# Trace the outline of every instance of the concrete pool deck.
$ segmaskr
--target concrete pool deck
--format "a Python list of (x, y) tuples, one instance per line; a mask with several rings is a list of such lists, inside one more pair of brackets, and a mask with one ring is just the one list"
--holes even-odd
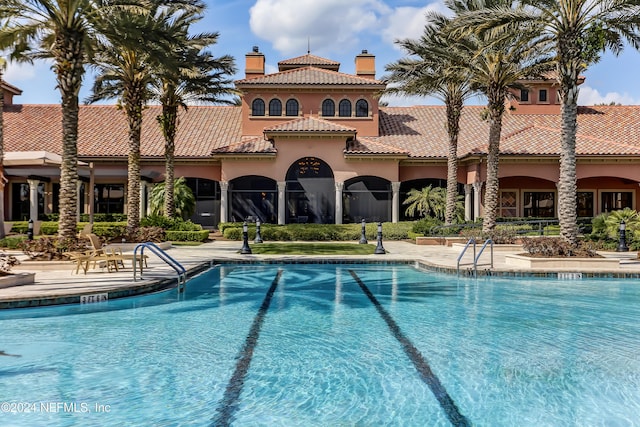
[[(144, 252), (149, 255), (148, 265), (141, 278), (138, 272), (137, 281), (133, 281), (133, 270), (128, 262), (126, 268), (118, 272), (109, 272), (101, 268), (89, 269), (87, 274), (76, 274), (72, 263), (54, 263), (53, 267), (45, 269), (31, 268), (27, 261), (11, 270), (15, 272), (35, 272), (34, 284), (30, 284), (0, 288), (0, 308), (15, 308), (68, 303), (79, 303), (81, 295), (109, 294), (109, 299), (151, 292), (176, 286), (177, 276), (174, 270), (150, 252)], [(216, 263), (233, 262), (299, 262), (304, 261), (337, 262), (341, 260), (353, 262), (417, 262), (426, 267), (455, 274), (462, 247), (419, 245), (403, 241), (383, 241), (387, 254), (382, 255), (347, 256), (261, 255), (242, 255), (238, 253), (242, 242), (217, 240), (197, 246), (175, 246), (167, 250), (168, 254), (183, 265), (190, 276)], [(620, 260), (618, 268), (592, 266), (576, 268), (525, 268), (508, 263), (507, 256), (522, 253), (521, 249), (516, 247), (495, 249), (493, 268), (489, 269), (490, 257), (488, 248), (480, 257), (477, 269), (478, 275), (512, 275), (516, 276), (533, 275), (556, 277), (559, 272), (578, 272), (594, 276), (640, 278), (640, 261), (636, 252), (606, 253), (605, 257)], [(465, 275), (472, 274), (472, 249), (461, 259), (460, 272)]]

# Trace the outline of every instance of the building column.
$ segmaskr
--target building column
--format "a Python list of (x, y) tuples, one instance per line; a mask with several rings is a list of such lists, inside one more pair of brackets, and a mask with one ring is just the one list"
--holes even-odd
[(473, 182), (474, 196), (474, 205), (473, 220), (475, 220), (481, 216), (481, 201), (482, 189), (484, 182)]
[(286, 187), (286, 182), (277, 182), (278, 194), (278, 224), (283, 226), (286, 222), (285, 214), (286, 210), (285, 211), (286, 205), (285, 199)]
[(472, 197), (473, 185), (471, 184), (465, 184), (464, 187), (465, 196), (464, 200), (465, 218), (464, 216), (465, 221), (469, 221), (472, 220)]
[(392, 192), (392, 223), (399, 223), (400, 203), (400, 190), (401, 182), (391, 182)]
[(335, 211), (334, 224), (342, 224), (343, 212), (343, 194), (344, 182), (335, 182)]
[(29, 186), (29, 192), (30, 210), (29, 219), (33, 219), (34, 221), (38, 220), (38, 207), (37, 200), (38, 202), (37, 191), (40, 181), (35, 179), (28, 179), (27, 182)]
[(83, 211), (83, 206), (80, 205), (81, 196), (82, 190), (82, 182), (79, 178), (76, 182), (76, 194), (77, 200), (76, 221), (80, 223), (81, 211)]
[(229, 182), (225, 181), (221, 181), (219, 182), (221, 194), (220, 213), (220, 223), (224, 223), (228, 222), (228, 192)]

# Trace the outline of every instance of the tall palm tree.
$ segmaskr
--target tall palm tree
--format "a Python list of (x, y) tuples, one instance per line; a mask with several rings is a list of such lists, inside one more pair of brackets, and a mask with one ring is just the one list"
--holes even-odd
[(4, 192), (5, 180), (3, 164), (4, 156), (4, 126), (3, 118), (4, 100), (4, 91), (2, 86), (3, 76), (3, 72), (6, 65), (6, 61), (0, 57), (0, 238), (5, 238), (4, 227)]
[(455, 218), (458, 180), (457, 176), (458, 162), (457, 151), (460, 126), (459, 124), (464, 102), (473, 92), (465, 58), (469, 58), (471, 53), (469, 44), (463, 39), (453, 39), (445, 30), (450, 20), (441, 14), (427, 14), (428, 22), (419, 40), (407, 39), (396, 41), (409, 56), (386, 66), (386, 71), (392, 73), (385, 78), (391, 85), (385, 92), (412, 95), (431, 95), (443, 101), (446, 107), (448, 140), (446, 205), (444, 218), (446, 224), (451, 224)]
[[(483, 232), (488, 234), (495, 228), (498, 210), (499, 182), (499, 149), (502, 127), (502, 121), (505, 110), (505, 102), (511, 94), (511, 89), (523, 87), (518, 82), (527, 77), (538, 76), (548, 68), (549, 56), (545, 44), (537, 44), (530, 41), (528, 29), (522, 28), (520, 32), (511, 33), (487, 32), (476, 34), (477, 49), (476, 53), (468, 65), (473, 87), (482, 93), (488, 99), (484, 117), (489, 123), (489, 131), (487, 157), (487, 170), (484, 203)], [(473, 28), (468, 26), (466, 19), (468, 14), (499, 5), (510, 5), (512, 0), (451, 0), (446, 3), (456, 12), (456, 16), (452, 21), (450, 28), (456, 33), (468, 38), (472, 36)]]
[(228, 76), (235, 74), (234, 58), (228, 55), (217, 58), (212, 55), (207, 49), (217, 43), (219, 33), (205, 33), (194, 35), (188, 33), (191, 26), (202, 18), (203, 6), (190, 10), (177, 16), (171, 23), (171, 32), (177, 44), (173, 49), (174, 54), (171, 60), (159, 63), (155, 73), (157, 77), (153, 84), (153, 93), (162, 106), (162, 113), (157, 116), (165, 141), (165, 166), (164, 215), (173, 218), (176, 214), (174, 199), (174, 168), (175, 138), (177, 130), (177, 117), (179, 108), (187, 109), (189, 103), (234, 103), (233, 99), (226, 96), (236, 93)]
[(562, 237), (573, 245), (577, 245), (578, 232), (577, 215), (576, 136), (577, 122), (577, 104), (579, 92), (578, 80), (580, 75), (590, 65), (598, 61), (602, 52), (607, 48), (616, 54), (622, 51), (625, 41), (636, 49), (640, 48), (640, 2), (636, 0), (522, 0), (510, 5), (497, 5), (489, 9), (475, 11), (464, 18), (466, 23), (480, 31), (517, 32), (523, 27), (536, 29), (531, 33), (533, 41), (552, 42), (555, 53), (555, 62), (561, 107), (561, 139), (560, 172), (558, 185), (559, 219)]
[[(124, 111), (128, 124), (128, 145), (127, 228), (130, 233), (140, 226), (140, 182), (141, 156), (140, 152), (143, 112), (151, 96), (151, 86), (155, 78), (153, 71), (161, 61), (171, 62), (172, 49), (175, 45), (170, 30), (170, 23), (177, 8), (156, 4), (149, 15), (132, 15), (124, 11), (115, 11), (105, 23), (105, 31), (108, 35), (107, 40), (99, 45), (91, 65), (98, 71), (93, 87), (93, 91), (87, 102), (94, 102), (106, 99), (117, 98), (119, 107)], [(189, 4), (181, 3), (180, 7), (188, 8)]]
[(100, 32), (100, 25), (114, 9), (126, 10), (130, 13), (144, 13), (145, 9), (135, 0), (77, 0), (72, 2), (64, 0), (1, 0), (0, 9), (0, 50), (8, 49), (11, 59), (29, 62), (38, 59), (53, 59), (53, 69), (56, 75), (57, 86), (61, 94), (62, 122), (62, 162), (60, 168), (60, 203), (59, 236), (67, 238), (76, 237), (77, 213), (78, 209), (77, 186), (78, 175), (77, 170), (78, 159), (77, 152), (79, 103), (78, 96), (85, 71), (84, 67), (91, 55), (95, 41)]

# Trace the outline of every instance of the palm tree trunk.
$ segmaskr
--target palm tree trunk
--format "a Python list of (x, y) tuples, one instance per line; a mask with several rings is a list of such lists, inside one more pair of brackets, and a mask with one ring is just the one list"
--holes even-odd
[(78, 157), (77, 150), (79, 109), (78, 96), (84, 72), (83, 61), (82, 33), (71, 31), (67, 34), (57, 34), (53, 51), (55, 59), (55, 67), (58, 87), (61, 93), (62, 121), (62, 162), (60, 167), (59, 236), (65, 238), (75, 238), (77, 233), (77, 185), (78, 175), (77, 171)]
[(4, 95), (4, 91), (2, 88), (2, 68), (3, 64), (0, 62), (0, 238), (5, 238), (4, 227), (4, 193), (5, 181), (3, 164), (4, 154), (3, 123)]
[(489, 233), (495, 228), (498, 208), (499, 182), (499, 177), (498, 173), (499, 167), (499, 147), (501, 135), (502, 119), (504, 111), (504, 101), (505, 97), (503, 93), (498, 93), (491, 97), (488, 104), (490, 125), (489, 130), (489, 143), (487, 159), (487, 176), (484, 203), (483, 233)]
[(140, 171), (141, 167), (140, 162), (140, 143), (142, 124), (142, 117), (143, 103), (140, 98), (136, 98), (125, 108), (127, 112), (127, 116), (129, 124), (129, 143), (128, 166), (128, 184), (127, 207), (127, 228), (129, 233), (133, 232), (140, 226)]
[(577, 105), (578, 88), (575, 83), (573, 87), (561, 88), (561, 140), (560, 169), (558, 187), (558, 213), (561, 236), (573, 246), (577, 246), (578, 240), (577, 213), (577, 187), (576, 162)]
[(175, 141), (177, 114), (177, 106), (163, 106), (162, 126), (165, 139), (165, 185), (164, 212), (165, 216), (171, 218), (175, 217), (174, 188), (174, 183), (175, 177), (174, 172), (175, 150)]
[(447, 186), (445, 216), (445, 224), (450, 226), (453, 222), (456, 209), (457, 191), (457, 173), (458, 159), (457, 154), (460, 117), (463, 105), (463, 101), (460, 97), (446, 101), (447, 127), (449, 139), (447, 165)]

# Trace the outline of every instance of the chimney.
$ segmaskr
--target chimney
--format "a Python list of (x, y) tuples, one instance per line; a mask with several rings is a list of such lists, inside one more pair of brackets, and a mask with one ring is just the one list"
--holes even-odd
[(264, 76), (265, 72), (265, 56), (259, 51), (259, 46), (253, 46), (252, 52), (247, 53), (246, 55), (245, 78), (249, 79), (257, 77)]
[(5, 106), (9, 105), (13, 105), (13, 96), (17, 96), (22, 94), (22, 90), (12, 85), (1, 79), (0, 75), (0, 89), (2, 89), (3, 97), (3, 102)]
[(362, 50), (363, 52), (355, 57), (355, 68), (357, 76), (363, 77), (371, 79), (375, 79), (375, 55), (369, 54), (367, 50)]

